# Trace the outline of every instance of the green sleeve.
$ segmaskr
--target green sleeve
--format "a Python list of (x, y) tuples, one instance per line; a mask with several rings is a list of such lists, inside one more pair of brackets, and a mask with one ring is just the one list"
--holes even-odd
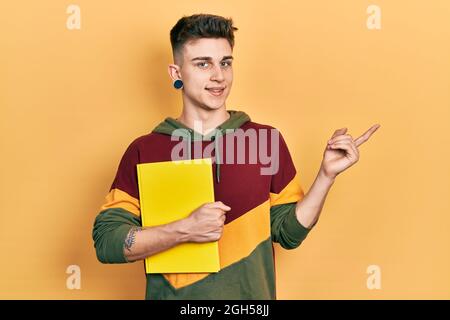
[(130, 229), (135, 226), (142, 226), (139, 217), (121, 208), (110, 208), (100, 212), (95, 219), (92, 236), (93, 238), (98, 260), (103, 263), (124, 263), (128, 262), (124, 254), (124, 249), (125, 239)]
[(289, 203), (272, 206), (270, 209), (271, 227), (271, 231), (272, 241), (279, 243), (284, 249), (293, 249), (298, 247), (306, 237), (311, 230), (301, 225), (297, 219), (295, 210), (296, 206), (296, 202), (292, 203)]

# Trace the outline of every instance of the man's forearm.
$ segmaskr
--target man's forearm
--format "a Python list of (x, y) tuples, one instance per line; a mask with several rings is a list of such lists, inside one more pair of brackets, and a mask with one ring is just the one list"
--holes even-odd
[(325, 175), (321, 169), (319, 172), (314, 182), (311, 187), (307, 193), (301, 201), (297, 202), (296, 209), (296, 213), (297, 219), (301, 225), (307, 228), (312, 228), (318, 220), (326, 198), (327, 194), (334, 182), (335, 178), (330, 178)]
[(177, 245), (188, 241), (188, 235), (184, 230), (184, 219), (160, 226), (141, 228), (143, 227), (133, 227), (129, 232), (125, 240), (124, 249), (124, 254), (129, 262), (145, 259), (145, 258), (155, 254), (169, 249)]

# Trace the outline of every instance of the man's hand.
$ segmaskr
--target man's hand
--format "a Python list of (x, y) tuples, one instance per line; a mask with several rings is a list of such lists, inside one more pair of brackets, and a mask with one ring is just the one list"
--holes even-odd
[(188, 236), (188, 242), (195, 242), (199, 243), (216, 241), (220, 239), (222, 235), (225, 219), (225, 212), (232, 209), (219, 201), (215, 202), (204, 204), (192, 212), (188, 217), (184, 219), (184, 231)]
[(380, 126), (379, 124), (375, 124), (362, 135), (353, 141), (352, 135), (346, 134), (348, 128), (342, 128), (335, 131), (328, 143), (323, 155), (323, 160), (320, 169), (325, 176), (333, 180), (337, 175), (351, 166), (359, 160), (359, 152), (358, 147), (369, 139), (370, 137)]

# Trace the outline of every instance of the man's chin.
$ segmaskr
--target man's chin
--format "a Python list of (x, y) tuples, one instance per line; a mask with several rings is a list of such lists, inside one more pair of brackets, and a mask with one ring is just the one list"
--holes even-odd
[(217, 104), (213, 104), (210, 103), (206, 104), (202, 104), (202, 108), (206, 110), (212, 111), (214, 110), (218, 110), (224, 107), (225, 105), (225, 103)]

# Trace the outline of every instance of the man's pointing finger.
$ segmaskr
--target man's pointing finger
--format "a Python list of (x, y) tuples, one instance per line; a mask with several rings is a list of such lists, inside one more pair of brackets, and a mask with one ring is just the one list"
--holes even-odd
[(362, 135), (356, 139), (354, 140), (355, 144), (357, 147), (368, 140), (370, 137), (380, 126), (379, 124), (375, 124), (370, 128)]

